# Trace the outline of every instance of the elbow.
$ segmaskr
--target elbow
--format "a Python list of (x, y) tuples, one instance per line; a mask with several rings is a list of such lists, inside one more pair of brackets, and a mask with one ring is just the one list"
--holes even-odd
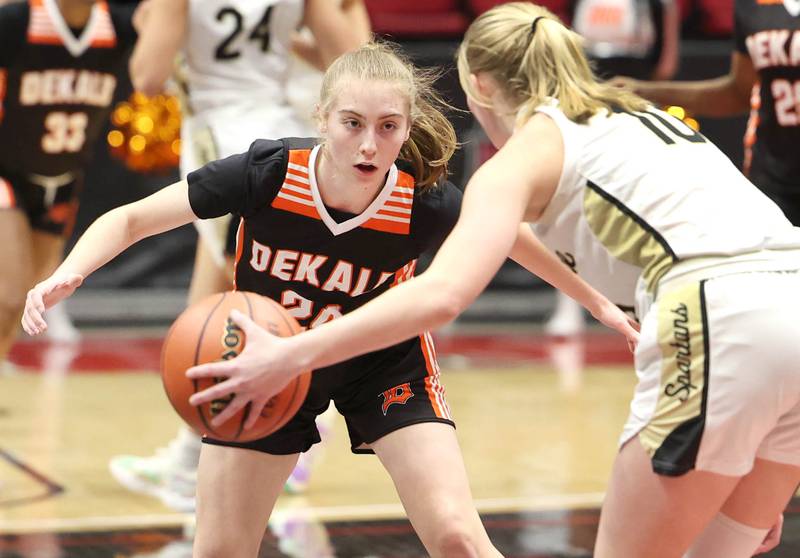
[(163, 91), (163, 80), (154, 79), (149, 76), (138, 76), (132, 75), (132, 84), (135, 90), (149, 97), (159, 94)]
[(432, 293), (429, 299), (432, 307), (432, 313), (431, 328), (447, 324), (455, 320), (462, 312), (466, 310), (473, 301), (475, 297), (469, 294), (454, 281), (446, 279), (434, 279), (428, 292)]
[(152, 70), (143, 68), (143, 63), (132, 60), (129, 69), (131, 80), (134, 90), (148, 96), (153, 96), (163, 91), (167, 76), (156, 75)]
[(110, 223), (110, 227), (116, 230), (122, 231), (123, 242), (126, 247), (131, 245), (138, 241), (135, 222), (126, 206), (120, 206), (101, 216), (98, 221), (102, 219)]

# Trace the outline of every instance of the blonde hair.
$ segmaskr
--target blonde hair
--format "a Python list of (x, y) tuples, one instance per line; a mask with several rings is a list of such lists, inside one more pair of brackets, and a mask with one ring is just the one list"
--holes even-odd
[(409, 138), (402, 147), (398, 158), (411, 164), (414, 170), (416, 183), (422, 192), (436, 185), (447, 176), (448, 163), (458, 145), (454, 128), (442, 112), (451, 107), (434, 91), (433, 84), (437, 77), (436, 72), (417, 69), (400, 53), (399, 49), (386, 43), (371, 42), (336, 59), (326, 71), (321, 85), (319, 118), (326, 118), (342, 85), (352, 81), (381, 81), (396, 84), (409, 101), (410, 133)]
[(582, 38), (568, 28), (553, 14), (545, 8), (529, 2), (511, 2), (496, 6), (478, 17), (469, 27), (456, 55), (460, 82), (466, 94), (479, 104), (491, 106), (475, 89), (469, 79), (470, 74), (487, 73), (498, 83), (520, 121), (524, 122), (534, 115), (536, 107), (550, 99), (557, 99), (560, 108), (569, 119), (582, 124), (601, 109), (643, 110), (648, 106), (647, 102), (629, 91), (598, 81), (593, 73), (583, 50)]

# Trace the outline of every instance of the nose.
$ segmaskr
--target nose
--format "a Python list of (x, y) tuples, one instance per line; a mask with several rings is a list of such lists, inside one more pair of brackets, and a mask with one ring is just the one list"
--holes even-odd
[(374, 156), (377, 150), (375, 134), (372, 129), (368, 128), (364, 133), (360, 144), (359, 149), (360, 154), (370, 159)]

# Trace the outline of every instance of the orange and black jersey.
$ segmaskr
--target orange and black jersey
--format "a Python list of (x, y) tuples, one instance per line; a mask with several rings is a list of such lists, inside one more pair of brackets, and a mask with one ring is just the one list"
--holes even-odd
[(800, 159), (797, 155), (800, 144), (800, 3), (796, 0), (735, 0), (735, 41), (737, 50), (750, 57), (759, 76), (760, 84), (756, 85), (753, 96), (753, 111), (745, 143), (753, 152), (747, 155), (746, 165), (755, 183), (764, 190), (777, 192), (800, 191)]
[(137, 36), (132, 25), (132, 7), (113, 5), (100, 1), (93, 6), (91, 15), (84, 29), (70, 29), (62, 16), (55, 0), (31, 0), (0, 6), (0, 168), (10, 173), (53, 176), (80, 171), (87, 164), (92, 144), (103, 130), (119, 77), (127, 70), (127, 58)]
[(314, 139), (292, 138), (274, 141), (257, 139), (246, 153), (211, 163), (187, 176), (192, 211), (200, 218), (210, 218), (232, 213), (242, 218), (237, 241), (236, 288), (260, 293), (281, 302), (303, 326), (314, 327), (359, 307), (396, 284), (413, 276), (416, 259), (424, 251), (437, 248), (457, 221), (461, 200), (461, 192), (449, 182), (424, 193), (417, 192), (413, 176), (393, 166), (382, 189), (372, 204), (359, 216), (326, 207), (319, 194), (313, 169), (318, 148)]

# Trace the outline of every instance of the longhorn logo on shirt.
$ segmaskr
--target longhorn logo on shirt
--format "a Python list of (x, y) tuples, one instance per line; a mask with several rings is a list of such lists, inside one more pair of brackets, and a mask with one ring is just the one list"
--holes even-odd
[(384, 416), (386, 416), (389, 408), (393, 404), (401, 404), (405, 405), (410, 398), (414, 395), (410, 387), (410, 383), (405, 383), (385, 391), (380, 396), (383, 397), (382, 410)]

